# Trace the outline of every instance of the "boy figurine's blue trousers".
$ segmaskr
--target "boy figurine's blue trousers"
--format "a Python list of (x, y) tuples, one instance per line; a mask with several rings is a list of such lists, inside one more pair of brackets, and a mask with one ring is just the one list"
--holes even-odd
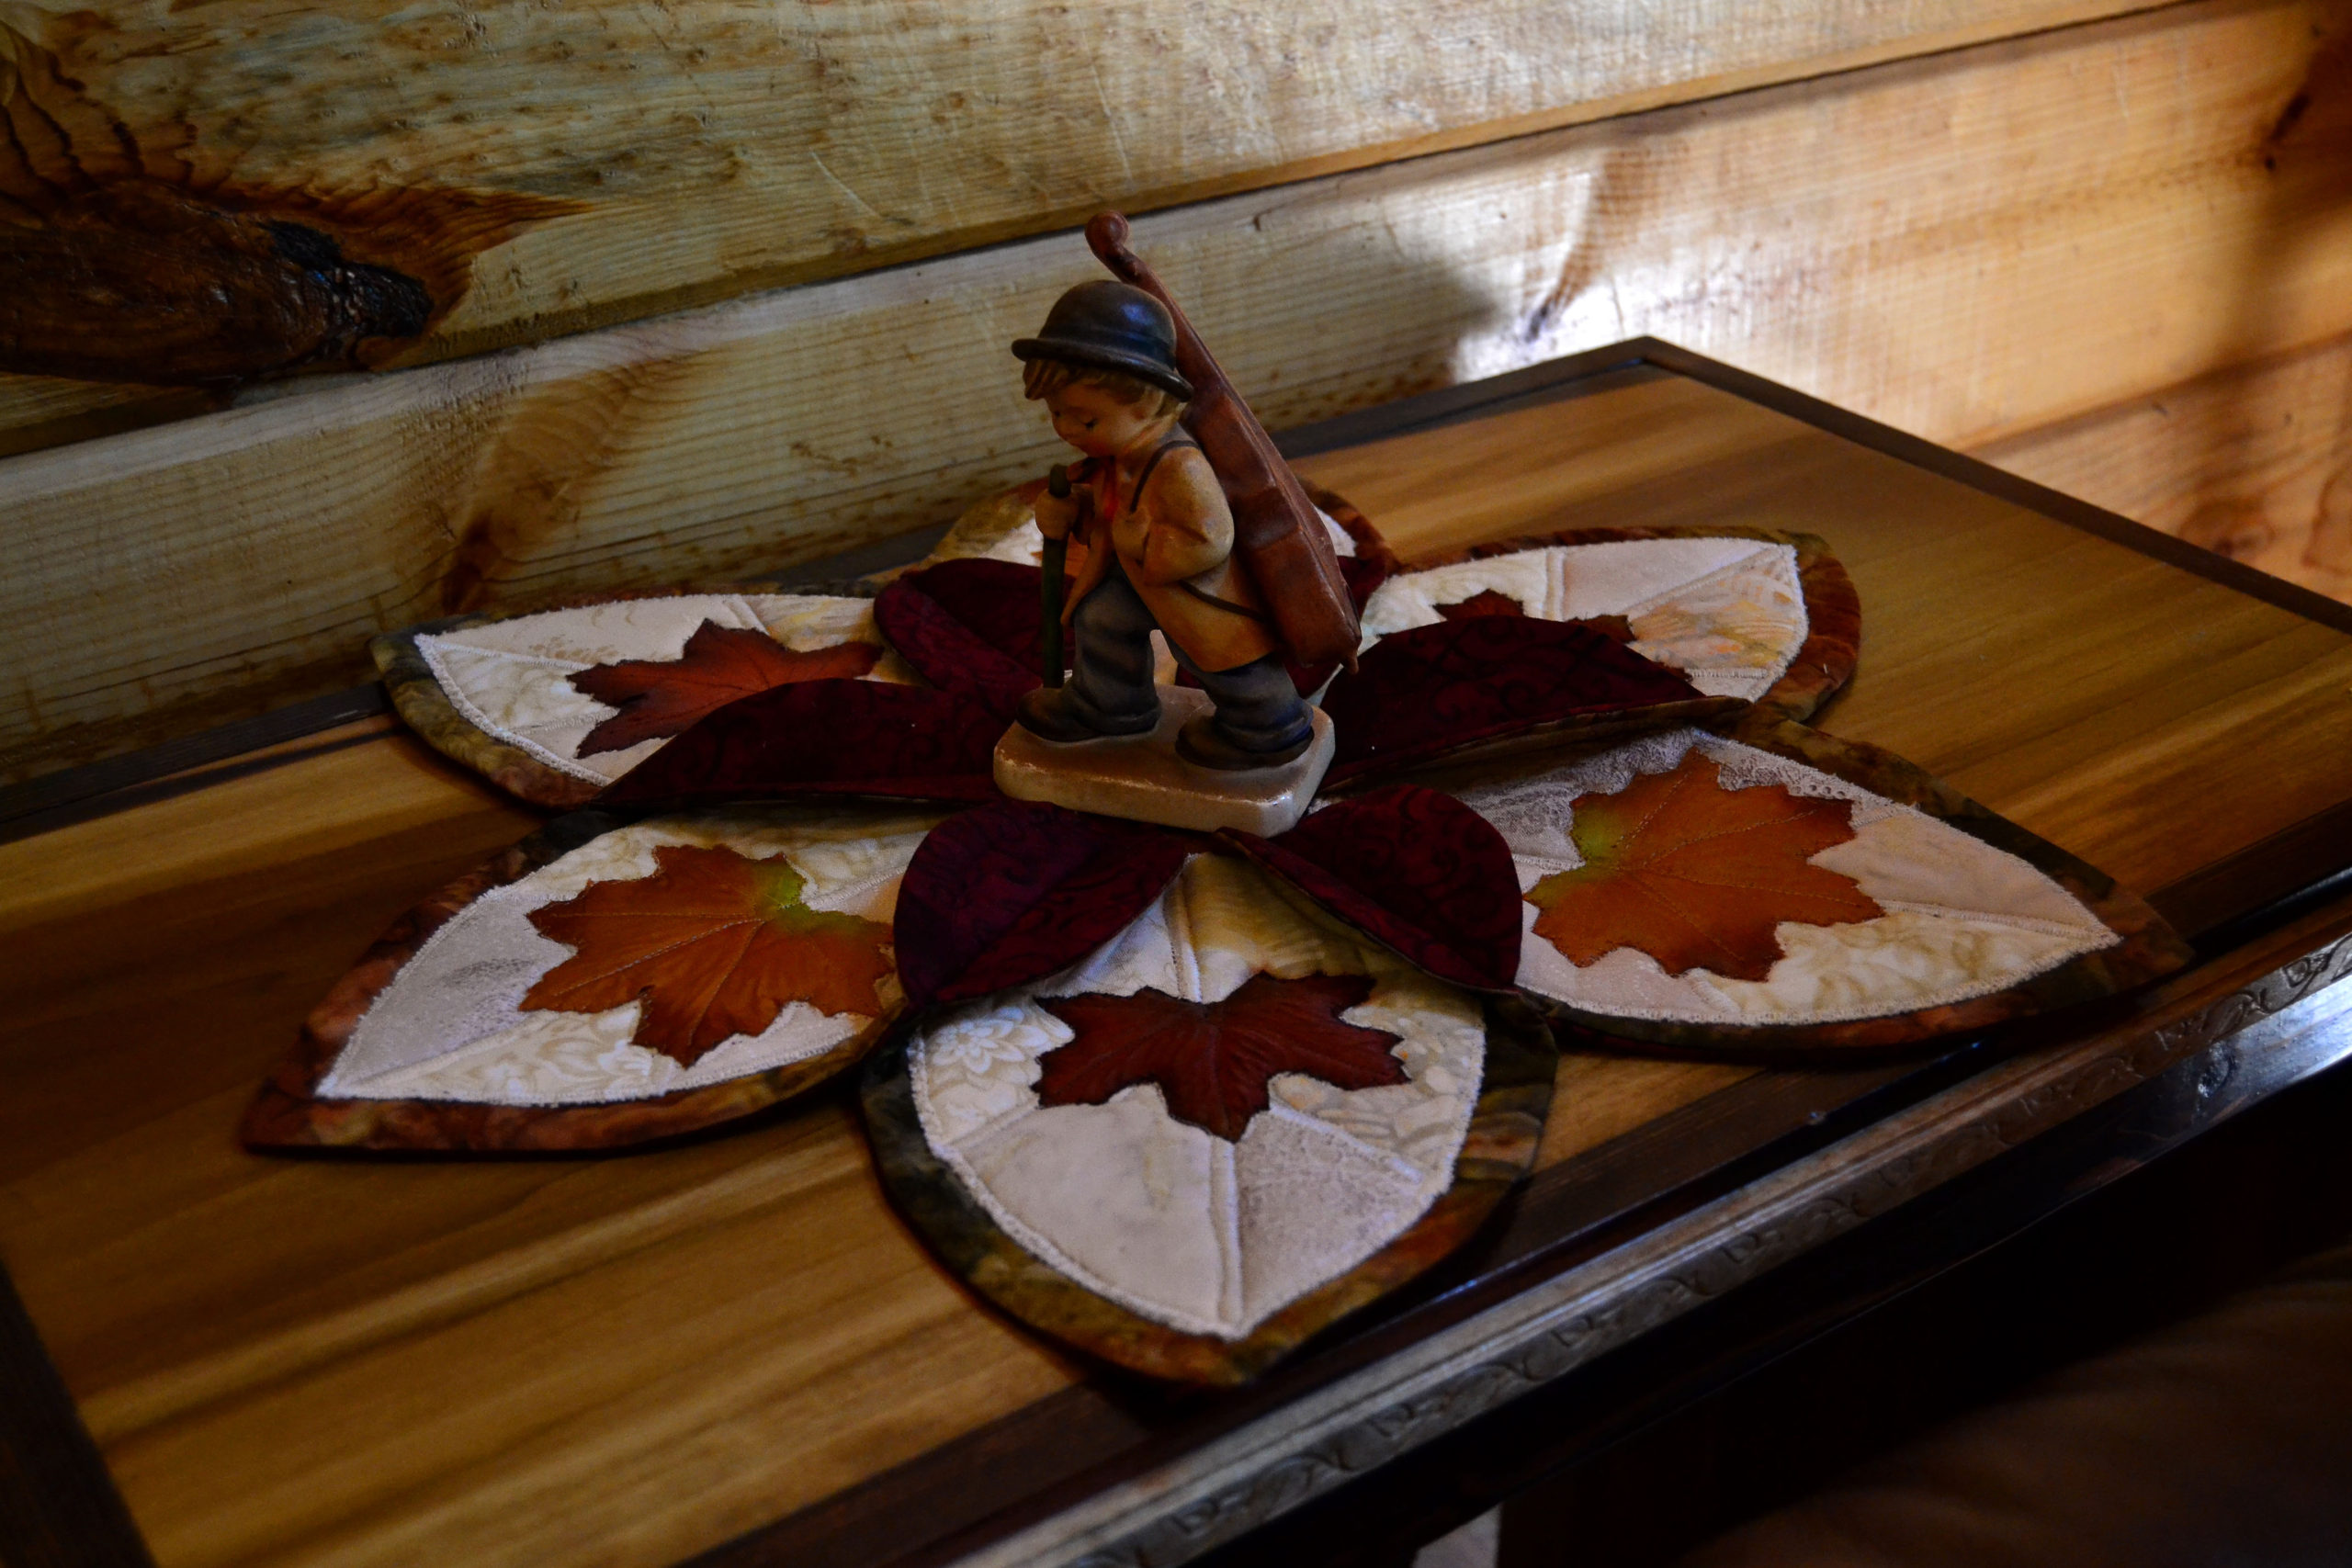
[[(1132, 734), (1150, 729), (1158, 721), (1159, 703), (1153, 679), (1154, 653), (1150, 637), (1158, 624), (1114, 558), (1108, 572), (1071, 615), (1075, 669), (1064, 698), (1070, 714), (1103, 734)], [(1231, 670), (1204, 671), (1170, 640), (1177, 662), (1197, 678), (1215, 704), (1215, 727), (1228, 742), (1245, 751), (1273, 753), (1300, 743), (1311, 731), (1312, 719), (1279, 654), (1271, 654)]]

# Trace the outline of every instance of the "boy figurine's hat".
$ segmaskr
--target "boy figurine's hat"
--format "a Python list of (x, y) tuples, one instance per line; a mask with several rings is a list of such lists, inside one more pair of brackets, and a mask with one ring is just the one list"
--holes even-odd
[(1074, 286), (1057, 300), (1038, 335), (1013, 343), (1012, 352), (1024, 361), (1044, 358), (1126, 373), (1189, 402), (1194, 389), (1175, 364), (1176, 335), (1173, 319), (1166, 307), (1148, 292), (1122, 282), (1101, 280)]

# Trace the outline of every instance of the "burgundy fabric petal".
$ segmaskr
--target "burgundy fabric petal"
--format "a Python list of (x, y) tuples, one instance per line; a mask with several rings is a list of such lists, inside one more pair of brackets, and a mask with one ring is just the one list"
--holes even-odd
[(1233, 830), (1224, 835), (1254, 860), (1338, 916), (1426, 971), (1442, 979), (1476, 987), (1501, 989), (1513, 985), (1520, 959), (1522, 931), (1521, 889), (1510, 852), (1501, 834), (1476, 812), (1453, 797), (1424, 787), (1397, 784), (1323, 807), (1272, 840)]
[(1006, 726), (1003, 717), (972, 696), (886, 682), (836, 679), (796, 683), (755, 694), (712, 711), (599, 795), (598, 806), (669, 806), (850, 795), (962, 802), (995, 800), (992, 752)]
[(1037, 568), (997, 560), (961, 558), (904, 575), (883, 591), (874, 607), (878, 627), (901, 657), (935, 687), (977, 696), (1008, 716), (1020, 694), (1040, 683), (1041, 573)]
[(1374, 591), (1393, 574), (1393, 561), (1386, 557), (1360, 553), (1354, 556), (1340, 558), (1338, 564), (1352, 602), (1360, 614)]
[(950, 818), (927, 836), (902, 877), (894, 918), (899, 973), (911, 1007), (963, 999), (1042, 978), (1071, 964), (1121, 931), (1160, 894), (1201, 840), (1168, 829), (1074, 812), (1046, 804), (1003, 801)]
[(1412, 628), (1385, 637), (1362, 657), (1359, 671), (1339, 676), (1321, 705), (1337, 729), (1337, 749), (1326, 788), (1363, 774), (1410, 765), (1471, 744), (1581, 718), (1636, 714), (1649, 707), (1709, 701), (1681, 675), (1640, 656), (1587, 626), (1517, 617), (1479, 616)]

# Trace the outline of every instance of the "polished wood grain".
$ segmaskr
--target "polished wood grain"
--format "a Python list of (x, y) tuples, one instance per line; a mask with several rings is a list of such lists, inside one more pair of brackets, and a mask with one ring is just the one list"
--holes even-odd
[[(2273, 130), (2324, 66), (2337, 0), (2201, 0), (2196, 4), (1421, 158), (1156, 213), (1136, 233), (1242, 389), (1273, 429), (1651, 331), (1947, 443), (1985, 442), (2260, 354), (2287, 351), (2352, 330), (2352, 256), (2320, 196), (2339, 163)], [(21, 778), (365, 679), (360, 648), (368, 633), (457, 610), (540, 602), (560, 593), (776, 569), (935, 523), (1050, 461), (1050, 441), (1005, 352), (1066, 285), (1097, 273), (1077, 237), (1063, 234), (775, 293), (515, 352), (320, 388), (178, 423), (0, 461), (0, 498), (16, 546), (0, 599), (0, 656), (24, 674), (0, 702), (0, 773)]]
[(1555, 1088), (1558, 1097), (1574, 1113), (1549, 1121), (1538, 1163), (1546, 1168), (1600, 1147), (1656, 1120), (1662, 1109), (1690, 1103), (1753, 1077), (1760, 1070), (1742, 1064), (1702, 1061), (1662, 1061), (1572, 1051), (1564, 1055)]
[(1974, 456), (2335, 598), (2352, 604), (2352, 336), (2339, 336), (2305, 349), (2237, 366), (1975, 448)]
[[(397, 911), (531, 823), (407, 739), (388, 737), (0, 848), (0, 951), (13, 1005), (0, 1042), (0, 1254), (162, 1563), (671, 1562), (971, 1441), (984, 1456), (1023, 1431), (1001, 1484), (1037, 1484), (1036, 1444), (1077, 1467), (1185, 1429), (986, 1312), (933, 1262), (888, 1209), (845, 1100), (830, 1096), (737, 1134), (624, 1158), (401, 1163), (259, 1158), (236, 1147), (235, 1118), (327, 984)], [(1634, 367), (1301, 465), (1408, 543), (1425, 547), (1579, 525), (1709, 523), (1804, 528), (1828, 537), (1860, 585), (1865, 615), (1860, 673), (1821, 718), (1836, 734), (1892, 746), (2141, 890), (2159, 896), (2352, 795), (2337, 760), (2352, 750), (2352, 637), (1684, 377)], [(1536, 1188), (1498, 1244), (1518, 1247), (1640, 1207), (1760, 1138), (1798, 1132), (1906, 1070), (1806, 1076), (1571, 1056), (1542, 1157), (1573, 1182)], [(2181, 919), (2202, 930), (2352, 858), (2228, 882)], [(900, 1543), (956, 1522), (900, 1491), (865, 1518)]]

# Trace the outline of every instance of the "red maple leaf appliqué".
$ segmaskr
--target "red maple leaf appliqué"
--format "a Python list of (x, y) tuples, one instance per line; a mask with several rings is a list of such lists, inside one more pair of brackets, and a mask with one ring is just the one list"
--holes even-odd
[(1438, 614), (1447, 621), (1498, 616), (1524, 617), (1527, 612), (1517, 599), (1493, 589), (1484, 589), (1462, 600), (1435, 605)]
[[(1527, 612), (1518, 600), (1493, 589), (1485, 589), (1463, 600), (1433, 606), (1444, 621), (1500, 617), (1527, 617)], [(1563, 624), (1584, 626), (1621, 644), (1630, 644), (1637, 639), (1625, 615), (1602, 615), (1575, 618)]]
[(1288, 980), (1260, 972), (1221, 1001), (1196, 1004), (1149, 987), (1126, 997), (1092, 993), (1039, 1002), (1076, 1032), (1074, 1040), (1042, 1057), (1038, 1091), (1042, 1105), (1101, 1104), (1129, 1085), (1150, 1082), (1160, 1086), (1170, 1116), (1230, 1142), (1238, 1140), (1252, 1117), (1269, 1107), (1268, 1080), (1279, 1074), (1295, 1071), (1348, 1090), (1401, 1084), (1407, 1076), (1393, 1050), (1399, 1035), (1343, 1021), (1339, 1015), (1366, 999), (1373, 984), (1369, 976), (1314, 975)]
[(799, 682), (864, 676), (874, 668), (883, 650), (871, 643), (851, 642), (807, 651), (788, 649), (763, 631), (726, 627), (707, 619), (691, 636), (675, 660), (628, 660), (594, 666), (571, 674), (571, 684), (582, 694), (621, 710), (592, 729), (576, 750), (581, 757), (626, 749), (646, 740), (677, 735), (717, 708), (756, 693)]

